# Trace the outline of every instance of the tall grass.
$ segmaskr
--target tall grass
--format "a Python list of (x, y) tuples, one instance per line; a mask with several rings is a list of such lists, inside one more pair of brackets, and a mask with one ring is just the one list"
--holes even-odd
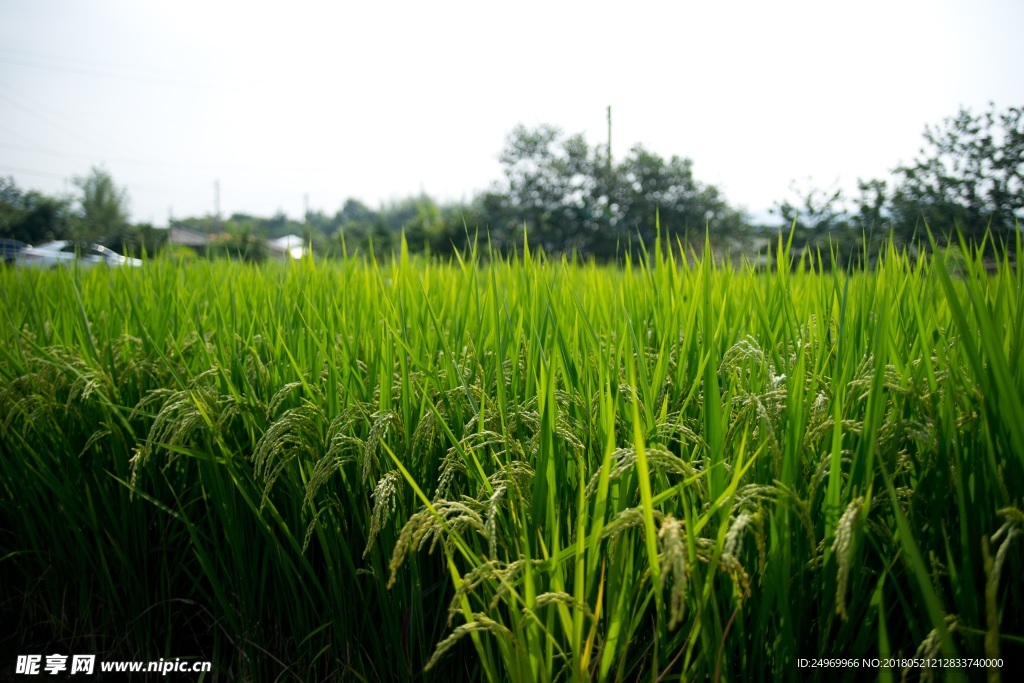
[[(1024, 635), (1021, 533), (1024, 529), (1024, 276), (1007, 260), (989, 275), (978, 251), (949, 266), (941, 255), (913, 261), (892, 247), (872, 272), (827, 271), (822, 256), (795, 264), (781, 242), (778, 270), (729, 269), (654, 245), (646, 259), (615, 268), (550, 260), (527, 249), (519, 259), (482, 259), (473, 251), (444, 264), (402, 255), (391, 262), (312, 262), (257, 267), (223, 262), (149, 263), (143, 269), (0, 273), (0, 570), (5, 654), (59, 647), (124, 659), (193, 656), (212, 660), (218, 677), (235, 680), (489, 680), (493, 681), (862, 679), (864, 670), (798, 670), (798, 659), (931, 656), (1020, 657)], [(884, 679), (998, 676), (999, 670), (896, 670), (871, 671)]]

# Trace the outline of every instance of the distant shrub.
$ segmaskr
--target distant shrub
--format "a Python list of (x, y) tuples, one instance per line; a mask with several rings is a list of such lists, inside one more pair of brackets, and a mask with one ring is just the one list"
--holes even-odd
[(248, 233), (226, 233), (213, 236), (207, 253), (213, 257), (225, 257), (246, 262), (262, 262), (266, 257), (266, 245), (262, 240)]

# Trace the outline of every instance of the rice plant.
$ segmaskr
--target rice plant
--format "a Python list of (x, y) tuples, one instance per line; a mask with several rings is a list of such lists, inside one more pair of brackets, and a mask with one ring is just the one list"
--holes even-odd
[[(498, 681), (863, 679), (864, 669), (799, 669), (801, 658), (974, 657), (1015, 661), (1024, 645), (1024, 291), (1017, 242), (994, 270), (965, 245), (954, 269), (941, 250), (915, 260), (893, 246), (870, 272), (823, 268), (829, 256), (793, 255), (780, 237), (776, 269), (736, 268), (656, 242), (641, 261), (614, 267), (549, 258), (528, 248), (514, 258), (473, 250), (447, 262), (400, 254), (387, 263), (353, 258), (256, 266), (217, 261), (159, 262), (117, 271), (0, 272), (0, 568), (4, 654), (58, 646), (120, 659), (194, 656), (213, 661), (215, 677), (226, 680), (482, 680)], [(1001, 668), (926, 669), (896, 666), (869, 671), (884, 680), (1001, 678)]]

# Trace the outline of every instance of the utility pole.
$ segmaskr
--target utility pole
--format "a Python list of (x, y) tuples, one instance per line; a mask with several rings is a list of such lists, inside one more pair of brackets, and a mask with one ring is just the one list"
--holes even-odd
[(308, 228), (309, 218), (309, 195), (307, 192), (304, 196), (304, 222)]
[(607, 108), (608, 135), (607, 140), (607, 173), (610, 182), (612, 173), (612, 150), (611, 146), (612, 138), (612, 115), (611, 104)]
[(606, 197), (606, 201), (604, 209), (604, 219), (610, 230), (613, 224), (611, 209), (614, 202), (615, 188), (615, 184), (613, 176), (612, 151), (612, 130), (611, 105), (608, 105), (607, 110), (608, 136), (607, 134), (606, 165), (606, 176), (604, 180)]
[(214, 181), (215, 207), (215, 216), (219, 223), (221, 215), (220, 206), (220, 192), (219, 179)]

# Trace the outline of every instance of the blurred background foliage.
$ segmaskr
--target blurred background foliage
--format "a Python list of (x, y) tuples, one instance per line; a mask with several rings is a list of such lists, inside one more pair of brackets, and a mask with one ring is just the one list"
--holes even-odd
[[(894, 168), (889, 179), (860, 179), (857, 197), (847, 197), (841, 190), (794, 184), (792, 197), (778, 201), (771, 211), (775, 219), (756, 218), (728, 202), (720, 188), (697, 179), (692, 159), (676, 155), (666, 158), (637, 144), (619, 161), (609, 155), (610, 144), (590, 144), (582, 134), (567, 134), (553, 125), (518, 126), (510, 132), (499, 155), (503, 176), (469, 201), (442, 204), (425, 194), (387, 202), (374, 209), (351, 197), (334, 213), (310, 211), (299, 221), (280, 212), (271, 218), (240, 214), (173, 219), (170, 226), (213, 236), (209, 254), (259, 261), (266, 255), (263, 240), (298, 234), (319, 256), (336, 257), (349, 253), (383, 257), (396, 251), (403, 231), (411, 251), (443, 256), (465, 250), (477, 238), (488, 241), (494, 253), (510, 253), (522, 247), (524, 229), (531, 243), (547, 252), (610, 261), (637, 254), (659, 233), (678, 248), (701, 250), (706, 230), (716, 251), (736, 254), (766, 250), (780, 226), (792, 230), (794, 251), (836, 252), (838, 264), (860, 265), (890, 239), (914, 250), (927, 244), (927, 228), (944, 244), (959, 230), (974, 245), (990, 230), (998, 242), (1013, 235), (1024, 212), (1024, 106), (998, 111), (992, 106), (978, 115), (966, 109), (923, 132), (924, 144), (912, 163)], [(128, 221), (129, 197), (103, 168), (93, 168), (87, 175), (73, 179), (77, 192), (56, 198), (17, 187), (12, 178), (0, 179), (0, 236), (36, 244), (55, 239), (77, 239), (101, 243), (125, 253), (155, 255), (165, 246), (167, 230)]]

